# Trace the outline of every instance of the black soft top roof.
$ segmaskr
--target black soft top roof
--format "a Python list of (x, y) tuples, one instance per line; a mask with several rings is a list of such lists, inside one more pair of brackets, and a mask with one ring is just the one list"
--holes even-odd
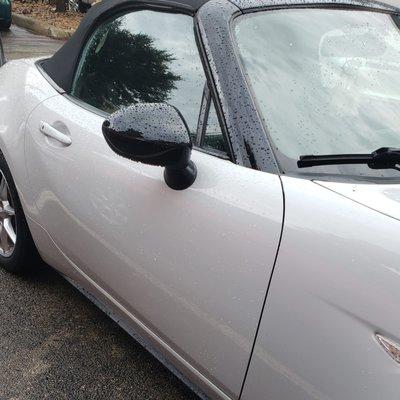
[(159, 9), (164, 9), (174, 12), (180, 12), (194, 15), (200, 7), (209, 0), (108, 0), (104, 0), (96, 5), (89, 10), (83, 19), (77, 30), (64, 46), (50, 58), (41, 63), (42, 68), (49, 76), (63, 91), (68, 92), (71, 90), (75, 69), (78, 62), (81, 50), (93, 27), (97, 25), (99, 21), (105, 20), (112, 14), (122, 12), (127, 9), (134, 7), (140, 8), (141, 5), (148, 7), (153, 7)]

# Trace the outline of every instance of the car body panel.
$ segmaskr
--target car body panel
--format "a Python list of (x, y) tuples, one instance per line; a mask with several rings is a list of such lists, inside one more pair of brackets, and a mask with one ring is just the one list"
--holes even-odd
[(230, 400), (231, 398), (197, 370), (186, 360), (150, 329), (98, 285), (87, 275), (61, 251), (44, 228), (34, 220), (28, 218), (29, 227), (44, 260), (63, 274), (65, 278), (83, 294), (103, 311), (169, 369), (173, 373), (185, 383), (201, 398), (205, 400), (210, 398), (221, 400)]
[[(375, 338), (377, 332), (400, 344), (400, 323), (397, 317), (400, 300), (400, 250), (398, 244), (400, 222), (368, 208), (308, 180), (282, 177), (285, 194), (285, 225), (275, 271), (242, 398), (248, 400), (267, 398), (271, 399), (366, 400), (380, 398), (390, 400), (398, 398), (400, 368), (398, 364), (384, 351)], [(376, 186), (370, 184), (371, 191)]]
[(53, 96), (58, 94), (37, 69), (34, 60), (23, 60), (10, 61), (3, 65), (0, 69), (0, 147), (12, 172), (24, 209), (30, 214), (35, 212), (30, 194), (30, 187), (25, 166), (24, 134), (26, 120), (33, 109), (43, 101)]
[[(165, 185), (162, 168), (143, 165), (118, 156), (108, 146), (100, 129), (105, 118), (78, 105), (66, 96), (60, 95), (40, 104), (31, 115), (27, 124), (26, 149), (27, 167), (38, 210), (38, 221), (46, 230), (63, 253), (101, 288), (169, 345), (195, 368), (233, 398), (237, 398), (242, 384), (279, 242), (283, 216), (283, 195), (279, 176), (236, 166), (227, 161), (194, 150), (192, 157), (199, 172), (193, 187), (181, 192), (173, 191)], [(38, 131), (42, 120), (71, 137), (72, 143), (69, 147), (61, 146)]]
[(0, 68), (0, 148), (10, 168), (34, 241), (43, 259), (62, 272), (67, 272), (71, 269), (45, 230), (38, 224), (33, 222), (37, 220), (37, 210), (34, 197), (31, 189), (25, 162), (25, 131), (26, 121), (32, 111), (43, 101), (59, 94), (49, 83), (38, 69), (35, 60), (22, 59), (9, 61)]
[(363, 205), (389, 216), (400, 220), (400, 187), (396, 184), (375, 184), (355, 183), (316, 181), (318, 184), (357, 202)]

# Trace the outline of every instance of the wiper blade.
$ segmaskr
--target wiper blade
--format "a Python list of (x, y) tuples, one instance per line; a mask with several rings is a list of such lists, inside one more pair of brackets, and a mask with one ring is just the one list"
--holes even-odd
[(321, 155), (305, 155), (301, 156), (297, 163), (299, 168), (305, 168), (314, 166), (346, 164), (367, 164), (372, 169), (395, 169), (400, 170), (400, 148), (393, 148), (383, 147), (369, 154), (343, 154)]

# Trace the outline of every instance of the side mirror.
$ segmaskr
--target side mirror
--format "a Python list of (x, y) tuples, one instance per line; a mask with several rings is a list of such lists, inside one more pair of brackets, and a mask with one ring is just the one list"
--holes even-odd
[(172, 106), (164, 103), (141, 103), (129, 106), (114, 113), (104, 122), (102, 128), (105, 139), (113, 151), (126, 158), (146, 164), (165, 167), (164, 176), (167, 185), (175, 190), (182, 190), (191, 186), (197, 177), (197, 170), (194, 164), (190, 159), (192, 146), (188, 128), (180, 112)]

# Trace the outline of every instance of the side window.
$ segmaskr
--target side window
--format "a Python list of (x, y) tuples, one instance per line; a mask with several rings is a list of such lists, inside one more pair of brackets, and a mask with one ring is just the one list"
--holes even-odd
[(219, 121), (217, 115), (213, 99), (211, 100), (207, 123), (202, 145), (206, 149), (210, 149), (215, 150), (222, 153), (227, 153), (226, 147), (223, 135)]
[(122, 107), (135, 103), (167, 102), (179, 109), (188, 125), (192, 135), (196, 133), (204, 86), (206, 79), (195, 40), (192, 17), (185, 15), (151, 11), (132, 12), (112, 19), (102, 24), (94, 33), (86, 45), (78, 67), (71, 95), (86, 103), (106, 112), (111, 113)]
[(224, 158), (229, 154), (228, 150), (217, 114), (214, 101), (211, 94), (208, 84), (206, 84), (204, 89), (196, 136), (192, 139), (196, 146), (201, 148), (207, 151), (211, 151), (214, 155), (218, 155)]

